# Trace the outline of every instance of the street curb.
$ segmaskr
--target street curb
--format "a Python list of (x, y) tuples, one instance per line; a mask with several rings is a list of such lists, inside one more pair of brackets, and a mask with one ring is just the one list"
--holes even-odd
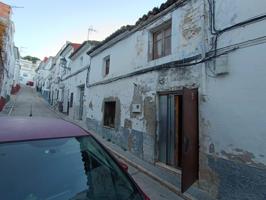
[(8, 116), (10, 116), (15, 106), (17, 97), (17, 93), (14, 98), (14, 100), (13, 104), (10, 109), (8, 113)]
[(186, 200), (195, 200), (195, 198), (188, 194), (185, 194), (181, 193), (181, 190), (177, 189), (176, 186), (166, 181), (165, 181), (158, 176), (152, 173), (143, 167), (135, 163), (124, 156), (120, 154), (114, 150), (109, 147), (105, 145), (106, 148), (114, 154), (120, 159), (121, 159), (133, 167), (138, 169), (140, 171), (147, 175), (167, 188), (179, 196)]

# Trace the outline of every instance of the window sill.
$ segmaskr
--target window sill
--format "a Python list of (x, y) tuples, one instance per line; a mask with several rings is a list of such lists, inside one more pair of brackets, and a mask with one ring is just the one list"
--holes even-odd
[(105, 128), (114, 130), (115, 128), (116, 127), (112, 127), (104, 125), (102, 126)]
[(167, 170), (175, 174), (179, 175), (183, 174), (182, 173), (181, 169), (178, 169), (171, 166), (164, 164), (166, 163), (159, 162), (155, 162), (155, 165), (162, 168)]

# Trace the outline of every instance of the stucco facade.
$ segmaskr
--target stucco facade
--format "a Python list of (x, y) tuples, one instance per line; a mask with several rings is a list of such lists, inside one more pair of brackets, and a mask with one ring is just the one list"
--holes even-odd
[[(69, 43), (63, 46), (54, 59), (54, 64), (50, 71), (51, 77), (52, 104), (61, 103), (61, 111), (69, 115), (71, 119), (85, 121), (88, 129), (152, 165), (162, 167), (172, 173), (171, 179), (176, 179), (181, 185), (181, 192), (185, 191), (194, 183), (193, 187), (207, 192), (214, 199), (265, 199), (266, 177), (266, 136), (265, 81), (266, 21), (265, 10), (266, 2), (262, 0), (247, 1), (239, 0), (183, 0), (169, 1), (154, 9), (142, 17), (132, 26), (125, 26), (100, 43), (94, 46), (85, 41), (79, 48), (75, 48)], [(163, 52), (164, 56), (158, 55), (159, 51)], [(59, 63), (64, 58), (65, 63)]]
[[(266, 96), (264, 92), (264, 79), (266, 71), (264, 67), (265, 59), (263, 53), (266, 49), (265, 41), (266, 23), (265, 18), (252, 20), (241, 25), (242, 22), (264, 14), (265, 2), (259, 0), (255, 2), (229, 1), (215, 0), (215, 28), (210, 23), (210, 7), (208, 1), (198, 0), (196, 1), (186, 1), (182, 4), (159, 14), (150, 22), (123, 33), (90, 52), (91, 60), (88, 89), (86, 90), (87, 118), (87, 126), (92, 130), (141, 158), (152, 163), (158, 162), (159, 123), (159, 99), (160, 93), (168, 93), (181, 91), (185, 88), (197, 88), (199, 93), (198, 100), (199, 113), (198, 117), (199, 125), (199, 187), (209, 192), (213, 197), (221, 199), (241, 199), (247, 196), (251, 199), (265, 199), (265, 192), (261, 186), (265, 186), (266, 153), (264, 148), (266, 139), (264, 132), (266, 111), (264, 104)], [(171, 23), (172, 29), (171, 36), (171, 54), (155, 60), (150, 59), (150, 46), (152, 42), (152, 32), (165, 23)], [(115, 128), (104, 127), (104, 104), (107, 100), (116, 102), (116, 111)], [(103, 76), (103, 61), (106, 56), (110, 56), (110, 71), (107, 76)], [(137, 113), (133, 113), (132, 104), (140, 104), (141, 110)], [(220, 30), (215, 48), (215, 34), (213, 28)]]
[(2, 110), (5, 104), (9, 99), (14, 87), (15, 87), (18, 81), (18, 76), (17, 75), (19, 70), (17, 60), (18, 60), (15, 47), (14, 40), (15, 27), (13, 22), (11, 19), (12, 14), (12, 10), (10, 6), (1, 2), (0, 3), (0, 47), (1, 51), (0, 60), (0, 111)]

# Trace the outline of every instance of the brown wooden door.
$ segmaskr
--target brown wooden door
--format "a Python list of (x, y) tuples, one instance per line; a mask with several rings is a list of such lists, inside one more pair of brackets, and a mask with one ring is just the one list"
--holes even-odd
[(184, 192), (198, 179), (198, 172), (199, 154), (198, 131), (198, 89), (192, 89), (184, 88), (183, 95), (183, 122), (182, 145), (182, 178), (181, 191)]

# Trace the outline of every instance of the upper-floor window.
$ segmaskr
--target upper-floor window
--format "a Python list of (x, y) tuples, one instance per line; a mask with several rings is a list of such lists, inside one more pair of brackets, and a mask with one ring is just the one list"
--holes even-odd
[(166, 26), (165, 26), (161, 28), (157, 31), (153, 33), (153, 46), (152, 50), (153, 54), (152, 56), (154, 60), (155, 59), (160, 58), (168, 55), (171, 54), (171, 30), (172, 32), (171, 24)]
[(80, 59), (80, 66), (83, 66), (83, 56), (81, 56)]
[(110, 68), (110, 56), (108, 56), (104, 58), (103, 61), (104, 66), (103, 69), (103, 75), (105, 76), (109, 74)]

